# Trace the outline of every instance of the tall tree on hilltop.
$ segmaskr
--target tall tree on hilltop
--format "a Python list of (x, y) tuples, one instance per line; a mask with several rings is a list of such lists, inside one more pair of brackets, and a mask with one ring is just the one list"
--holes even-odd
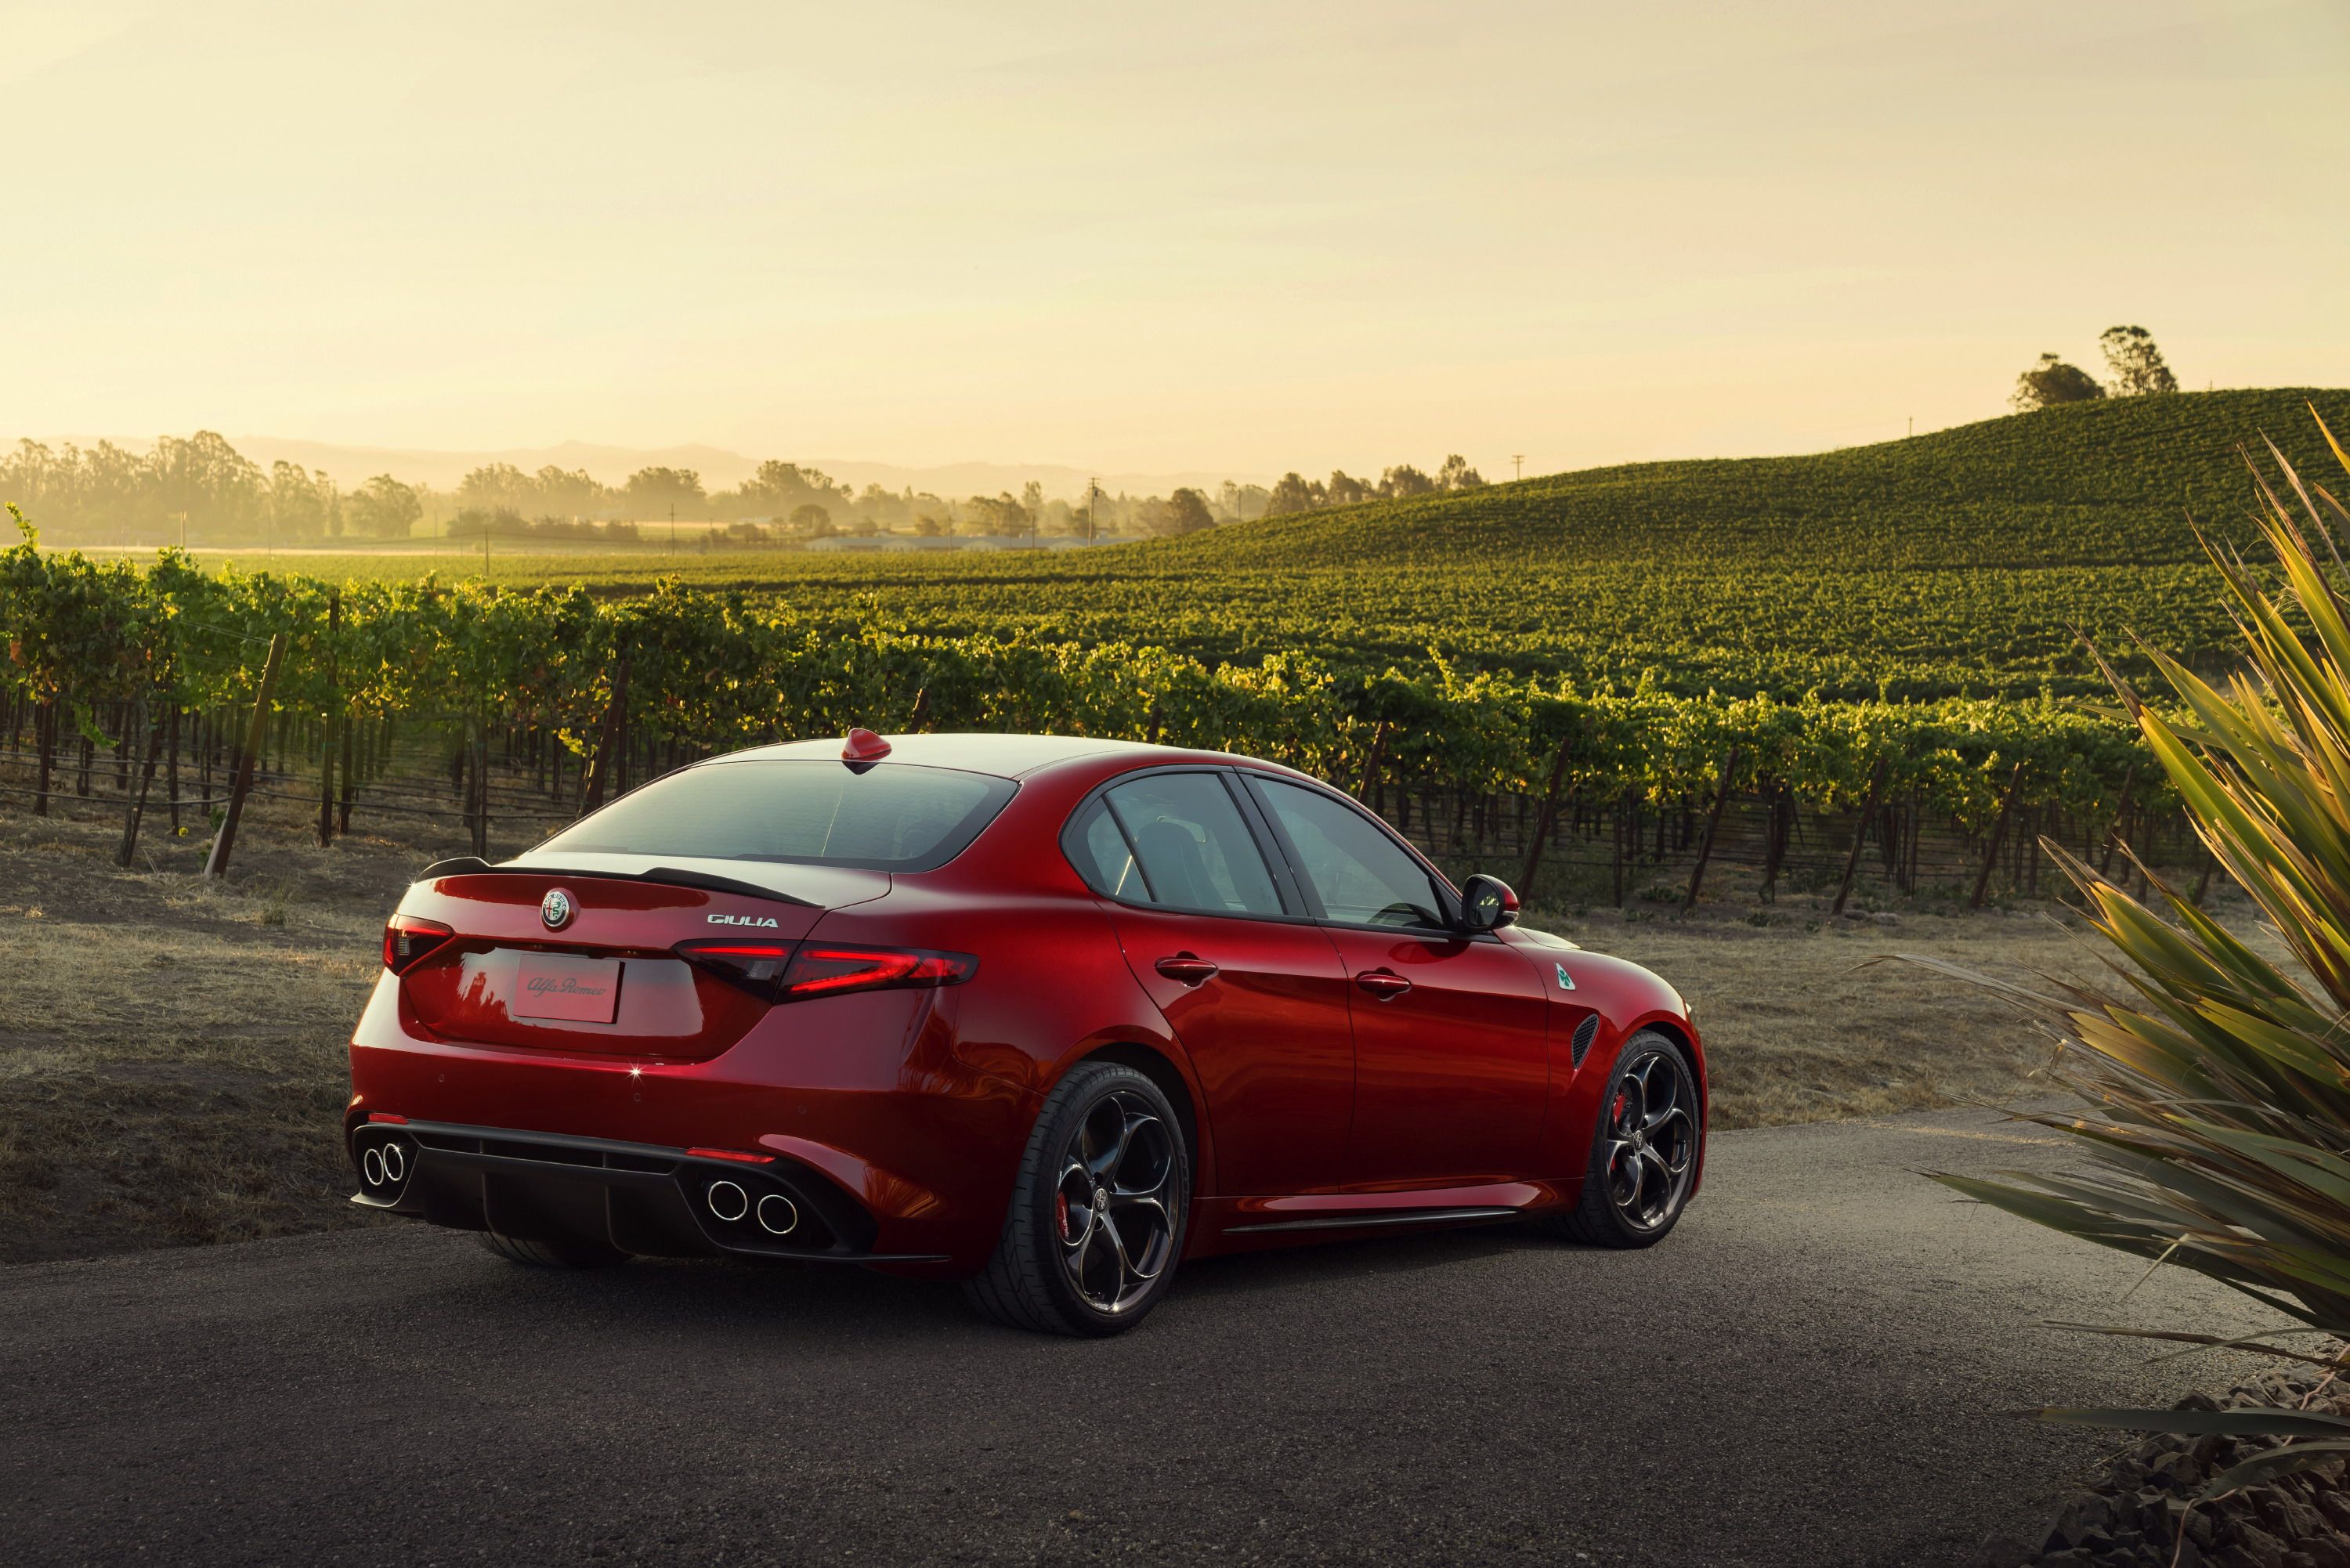
[(1430, 493), (1439, 488), (1437, 482), (1415, 466), (1407, 463), (1388, 468), (1383, 472), (1378, 489), (1381, 495), (1391, 498), (1406, 498)]
[(1460, 491), (1481, 487), (1485, 483), (1477, 470), (1470, 466), (1461, 454), (1452, 453), (1446, 457), (1436, 476), (1436, 484), (1446, 491)]
[(2106, 330), (2098, 339), (2109, 371), (2108, 389), (2112, 396), (2131, 396), (2178, 392), (2179, 385), (2148, 332), (2140, 326), (2115, 326)]
[(2106, 394), (2092, 376), (2053, 353), (2043, 353), (2036, 365), (2020, 375), (2010, 401), (2018, 411), (2030, 411), (2061, 404), (2099, 400)]
[(1264, 514), (1268, 516), (1290, 515), (1313, 510), (1326, 504), (1327, 491), (1317, 482), (1308, 482), (1298, 472), (1291, 471), (1273, 487)]

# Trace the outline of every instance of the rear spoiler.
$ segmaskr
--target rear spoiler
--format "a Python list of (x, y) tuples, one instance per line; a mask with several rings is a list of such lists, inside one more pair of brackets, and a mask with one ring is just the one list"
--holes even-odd
[(570, 869), (550, 866), (494, 866), (477, 857), (467, 856), (432, 863), (413, 879), (420, 883), (444, 877), (484, 874), (545, 875), (556, 877), (634, 881), (719, 892), (807, 908), (820, 907), (813, 901), (748, 882), (688, 868), (656, 867), (641, 872), (623, 872), (608, 869)]

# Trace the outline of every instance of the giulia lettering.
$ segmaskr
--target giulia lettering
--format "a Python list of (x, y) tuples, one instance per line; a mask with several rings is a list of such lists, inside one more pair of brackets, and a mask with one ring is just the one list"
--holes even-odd
[(776, 919), (764, 917), (749, 917), (718, 914), (711, 914), (706, 917), (709, 923), (715, 925), (740, 927), (776, 929), (778, 925)]

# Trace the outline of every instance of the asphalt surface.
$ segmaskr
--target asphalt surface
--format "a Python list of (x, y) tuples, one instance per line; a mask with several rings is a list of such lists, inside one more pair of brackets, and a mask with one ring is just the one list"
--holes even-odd
[(2123, 1303), (2141, 1266), (1953, 1199), (1911, 1171), (2048, 1165), (2060, 1157), (2036, 1130), (1956, 1113), (1719, 1136), (1706, 1189), (1674, 1237), (1644, 1254), (1581, 1250), (1504, 1228), (1193, 1264), (1143, 1329), (1107, 1343), (1040, 1339), (980, 1324), (947, 1288), (841, 1272), (651, 1264), (577, 1276), (507, 1266), (459, 1235), (403, 1228), (0, 1270), (0, 1559), (13, 1563), (1050, 1563), (1267, 1562), (1792, 1565), (1967, 1563), (1993, 1531), (2036, 1535), (2063, 1486), (2123, 1439), (2017, 1419), (2028, 1404), (2163, 1399), (2230, 1380), (2241, 1364), (2201, 1358), (2149, 1367), (2144, 1345), (2048, 1330), (2044, 1318), (2209, 1328), (2262, 1324), (2237, 1298), (2167, 1270)]

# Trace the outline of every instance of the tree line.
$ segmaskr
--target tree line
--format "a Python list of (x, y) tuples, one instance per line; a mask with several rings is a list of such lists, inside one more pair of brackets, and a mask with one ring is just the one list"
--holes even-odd
[(546, 465), (531, 473), (505, 462), (477, 466), (448, 492), (380, 473), (346, 491), (326, 472), (279, 460), (265, 471), (215, 431), (163, 438), (143, 454), (103, 440), (88, 446), (22, 441), (0, 452), (0, 501), (16, 503), (59, 538), (127, 543), (398, 541), (442, 534), (634, 541), (650, 525), (715, 524), (737, 542), (806, 540), (841, 535), (1169, 535), (1382, 497), (1405, 497), (1471, 488), (1484, 482), (1461, 455), (1451, 455), (1432, 476), (1408, 463), (1387, 468), (1377, 482), (1334, 471), (1326, 483), (1290, 472), (1272, 488), (1228, 481), (1212, 491), (1183, 486), (1162, 497), (1090, 489), (1073, 498), (1047, 497), (1035, 481), (1014, 492), (956, 497), (868, 483), (860, 492), (809, 465), (768, 459), (736, 486), (711, 490), (692, 468), (648, 466), (610, 485), (584, 471)]

